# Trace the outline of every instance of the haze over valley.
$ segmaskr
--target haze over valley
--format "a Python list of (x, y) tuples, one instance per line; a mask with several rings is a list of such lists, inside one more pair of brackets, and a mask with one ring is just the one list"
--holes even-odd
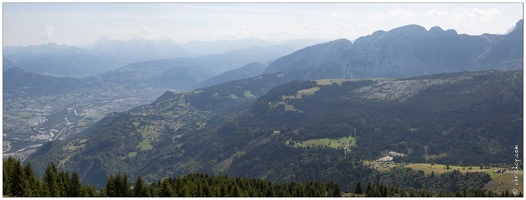
[[(523, 149), (523, 20), (513, 7), (500, 4), (461, 4), (457, 7), (441, 4), (431, 7), (421, 4), (298, 4), (297, 9), (287, 10), (277, 4), (209, 4), (173, 3), (161, 8), (156, 4), (91, 4), (89, 8), (123, 8), (110, 17), (93, 10), (112, 24), (120, 20), (144, 23), (147, 18), (153, 22), (138, 29), (124, 27), (109, 31), (100, 25), (86, 31), (97, 37), (76, 33), (62, 25), (77, 20), (89, 23), (100, 18), (91, 16), (76, 4), (59, 4), (79, 13), (60, 13), (74, 19), (63, 19), (48, 12), (50, 4), (6, 4), (4, 8), (3, 85), (3, 158), (9, 174), (18, 166), (30, 163), (36, 177), (49, 177), (51, 162), (57, 170), (73, 173), (86, 186), (84, 196), (129, 196), (136, 177), (141, 177), (149, 196), (443, 196), (523, 196), (523, 162), (515, 162), (513, 151)], [(23, 33), (24, 41), (14, 38), (15, 22), (40, 15), (42, 23), (50, 23), (39, 38)], [(56, 196), (62, 193), (30, 192), (21, 194), (14, 192), (16, 175), (9, 175), (8, 188), (3, 191), (6, 196)], [(121, 174), (132, 184), (125, 187), (130, 193), (112, 193), (111, 180)], [(218, 178), (224, 183), (228, 178), (237, 178), (228, 188), (211, 184), (204, 186), (199, 180)], [(270, 181), (260, 192), (251, 189), (251, 180)], [(368, 13), (352, 14), (350, 5), (371, 9)], [(305, 183), (307, 189), (283, 189), (296, 183)], [(168, 24), (179, 24), (178, 32), (158, 22), (164, 20)], [(296, 22), (305, 26), (290, 25), (288, 15), (299, 17)], [(372, 18), (368, 25), (361, 23), (359, 16)], [(491, 23), (509, 24), (494, 31)], [(387, 9), (386, 14), (374, 13), (372, 8)], [(233, 21), (212, 23), (214, 17)], [(265, 19), (283, 19), (274, 25)], [(177, 21), (183, 16), (189, 17), (187, 22)], [(43, 8), (38, 13), (29, 13), (36, 8)], [(252, 22), (244, 28), (239, 23)], [(180, 11), (170, 15), (169, 9)], [(300, 16), (312, 21), (302, 22)], [(29, 24), (27, 30), (39, 25)], [(21, 159), (19, 165), (12, 158)]]

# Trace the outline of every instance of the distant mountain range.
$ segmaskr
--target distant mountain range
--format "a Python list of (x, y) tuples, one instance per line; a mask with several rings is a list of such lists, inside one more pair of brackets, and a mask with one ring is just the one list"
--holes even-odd
[(207, 41), (192, 41), (184, 43), (179, 43), (180, 46), (193, 52), (199, 54), (203, 55), (210, 54), (219, 54), (240, 49), (245, 49), (253, 47), (262, 47), (268, 49), (273, 49), (279, 51), (277, 52), (289, 51), (289, 53), (302, 48), (308, 46), (324, 42), (326, 42), (325, 40), (309, 39), (300, 39), (294, 40), (284, 41), (279, 44), (277, 44), (260, 39), (258, 38), (251, 37), (235, 40), (229, 40)]
[[(361, 37), (352, 42), (346, 39), (342, 39), (314, 45), (295, 51), (297, 49), (317, 40), (301, 40), (285, 42), (277, 45), (255, 38), (236, 40), (178, 43), (171, 40), (159, 40), (155, 41), (136, 39), (126, 41), (106, 40), (102, 39), (87, 48), (82, 48), (53, 44), (23, 47), (4, 47), (5, 67), (17, 66), (28, 71), (46, 75), (76, 77), (85, 77), (93, 75), (104, 77), (103, 73), (115, 74), (116, 72), (129, 73), (125, 70), (116, 70), (121, 67), (137, 66), (144, 62), (158, 63), (154, 60), (173, 60), (171, 67), (162, 72), (174, 67), (181, 67), (185, 68), (200, 67), (209, 71), (198, 70), (193, 75), (200, 77), (182, 86), (161, 83), (157, 80), (156, 85), (177, 89), (192, 89), (209, 85), (214, 82), (199, 84), (212, 76), (255, 62), (269, 63), (262, 73), (269, 74), (287, 71), (334, 67), (341, 68), (341, 74), (334, 78), (408, 77), (422, 75), (473, 70), (501, 69), (510, 70), (522, 68), (523, 38), (523, 21), (519, 20), (512, 31), (505, 35), (484, 34), (479, 36), (459, 35), (453, 30), (443, 30), (439, 27), (434, 27), (429, 30), (417, 25), (404, 26), (388, 31), (377, 31), (370, 35)], [(192, 52), (191, 49), (204, 53), (226, 51), (222, 53), (200, 55)], [(115, 75), (126, 79), (127, 74)], [(115, 81), (115, 77), (109, 77), (108, 81)], [(304, 74), (305, 79), (309, 79), (310, 74)], [(198, 71), (206, 73), (197, 75)], [(138, 81), (152, 81), (142, 79)]]
[[(51, 43), (35, 46), (19, 46), (15, 47), (11, 46), (3, 47), (4, 57), (12, 61), (16, 65), (23, 69), (37, 73), (56, 76), (83, 77), (104, 73), (132, 63), (163, 59), (186, 58), (201, 58), (215, 63), (216, 67), (212, 69), (216, 74), (236, 68), (252, 62), (265, 62), (293, 52), (306, 46), (314, 44), (321, 40), (297, 40), (276, 44), (253, 38), (247, 38), (239, 40), (234, 40), (191, 42), (179, 44), (171, 40), (155, 40), (133, 39), (126, 41), (102, 39), (87, 47), (82, 48)], [(185, 47), (197, 51), (196, 54)]]
[[(407, 77), (440, 73), (494, 69), (509, 70), (522, 68), (523, 58), (523, 22), (521, 19), (507, 35), (499, 35), (485, 34), (478, 36), (458, 34), (453, 30), (443, 30), (439, 27), (434, 27), (429, 30), (417, 25), (404, 26), (388, 31), (377, 31), (370, 35), (358, 38), (354, 42), (344, 39), (309, 46), (294, 52), (296, 48), (316, 40), (300, 40), (274, 45), (256, 38), (231, 41), (201, 42), (190, 42), (183, 45), (170, 40), (155, 41), (135, 39), (127, 41), (100, 40), (86, 49), (50, 43), (45, 45), (22, 47), (4, 47), (4, 70), (17, 66), (25, 70), (45, 75), (80, 77), (94, 84), (112, 83), (116, 87), (141, 89), (147, 87), (158, 87), (181, 90), (190, 90), (200, 87), (206, 87), (238, 79), (257, 76), (262, 73), (269, 74), (288, 72), (297, 74), (291, 80), (308, 80), (318, 78), (378, 78)], [(198, 55), (187, 50), (183, 46), (199, 46), (198, 44), (209, 47), (231, 44), (226, 50), (239, 47), (243, 49), (229, 50), (221, 54)], [(249, 46), (250, 42), (261, 46)], [(246, 65), (253, 62), (266, 63)], [(148, 60), (126, 64), (138, 60)]]
[(192, 57), (196, 57), (197, 55), (186, 49), (181, 47), (175, 42), (172, 40), (157, 40), (131, 39), (127, 41), (103, 39), (100, 39), (92, 45), (87, 48), (111, 56), (129, 63), (152, 60), (161, 59)]
[(35, 72), (41, 74), (57, 76), (79, 77), (97, 74), (122, 66), (124, 62), (112, 58), (100, 52), (96, 52), (85, 49), (63, 45), (58, 45), (53, 43), (43, 44), (45, 45), (22, 47), (4, 47), (4, 58), (7, 58), (19, 67), (28, 71)]
[(307, 47), (291, 54), (280, 58), (269, 64), (264, 73), (273, 73), (313, 68), (320, 68), (337, 66), (342, 68), (342, 77), (366, 78), (377, 77), (407, 77), (439, 73), (455, 72), (468, 70), (499, 69), (509, 70), (522, 68), (523, 39), (523, 20), (519, 20), (512, 31), (506, 35), (494, 35), (486, 34), (478, 36), (459, 34), (453, 30), (443, 30), (438, 27), (434, 27), (429, 30), (417, 25), (410, 25), (401, 27), (388, 31), (376, 31), (371, 35), (360, 37), (352, 43), (345, 39), (339, 40)]
[(3, 71), (3, 96), (4, 100), (21, 97), (31, 97), (49, 95), (56, 95), (94, 87), (89, 83), (78, 79), (66, 77), (58, 77), (48, 76), (26, 71), (18, 67), (13, 67)]

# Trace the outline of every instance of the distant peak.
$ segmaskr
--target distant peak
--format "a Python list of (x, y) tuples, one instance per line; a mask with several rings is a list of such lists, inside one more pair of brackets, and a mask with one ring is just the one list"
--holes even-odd
[(403, 26), (401, 27), (395, 28), (389, 31), (391, 33), (422, 33), (428, 31), (425, 28), (419, 25), (412, 24), (410, 25)]
[(435, 26), (433, 27), (429, 30), (429, 32), (430, 34), (435, 35), (458, 35), (456, 31), (452, 29), (444, 30), (440, 27), (439, 26)]
[(5, 71), (4, 74), (6, 73), (17, 74), (25, 74), (30, 72), (26, 71), (23, 69), (19, 67), (15, 67), (17, 66), (13, 67)]
[(444, 30), (438, 26), (436, 26), (432, 27), (429, 31), (430, 32), (443, 32)]

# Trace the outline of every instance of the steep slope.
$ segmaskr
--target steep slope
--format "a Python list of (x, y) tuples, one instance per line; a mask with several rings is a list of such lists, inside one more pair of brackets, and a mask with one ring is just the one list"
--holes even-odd
[[(84, 180), (102, 187), (105, 174), (126, 171), (132, 176), (141, 175), (150, 180), (190, 172), (225, 173), (231, 176), (262, 177), (276, 181), (335, 180), (346, 188), (353, 188), (358, 180), (364, 182), (371, 170), (363, 166), (360, 160), (376, 160), (384, 152), (392, 150), (406, 154), (405, 158), (398, 158), (397, 162), (432, 162), (450, 164), (469, 164), (474, 165), (505, 162), (506, 148), (514, 143), (522, 141), (522, 71), (500, 72), (492, 71), (434, 75), (405, 79), (385, 79), (296, 81), (271, 88), (270, 79), (275, 84), (282, 81), (285, 76), (263, 75), (259, 77), (234, 81), (185, 93), (167, 92), (150, 105), (141, 106), (124, 113), (111, 114), (72, 141), (86, 139), (86, 146), (76, 154), (63, 153), (64, 158), (71, 155), (71, 161), (63, 168), (82, 172)], [(316, 144), (309, 141), (321, 141), (325, 137), (335, 143), (339, 140), (351, 140), (350, 151), (345, 155), (340, 144)], [(269, 88), (268, 92), (259, 88)]]
[(264, 73), (272, 73), (302, 69), (329, 67), (338, 67), (342, 69), (344, 77), (357, 78), (387, 78), (408, 77), (441, 73), (457, 72), (469, 70), (485, 70), (489, 69), (506, 70), (518, 69), (522, 67), (522, 42), (523, 31), (522, 20), (517, 23), (516, 28), (505, 36), (486, 34), (478, 36), (459, 34), (454, 30), (444, 30), (439, 27), (434, 27), (429, 30), (417, 25), (410, 25), (397, 28), (387, 31), (377, 31), (372, 34), (356, 39), (352, 45), (350, 41), (338, 40), (323, 44), (311, 46), (282, 57), (269, 64)]
[(3, 72), (4, 72), (11, 68), (16, 67), (17, 67), (11, 60), (6, 58), (7, 57), (3, 57)]
[(491, 47), (486, 50), (473, 65), (472, 68), (474, 70), (487, 69), (491, 69), (497, 66), (502, 69), (510, 70), (519, 69), (523, 68), (523, 20), (516, 23), (515, 28), (501, 39), (493, 43), (492, 43)]
[(16, 96), (19, 97), (30, 97), (46, 95), (56, 95), (92, 87), (91, 84), (75, 78), (59, 77), (55, 77), (37, 74), (37, 73), (28, 72), (18, 67), (13, 67), (3, 73), (3, 98), (8, 99)]
[(298, 70), (316, 68), (329, 67), (346, 66), (343, 62), (344, 57), (348, 55), (348, 50), (351, 48), (352, 44), (351, 42), (345, 39), (338, 40), (306, 47), (291, 54), (280, 58), (273, 62), (265, 69), (264, 74), (270, 74), (287, 71), (294, 70)]
[(200, 83), (196, 86), (197, 88), (202, 87), (206, 87), (215, 85), (239, 79), (244, 79), (250, 77), (254, 77), (258, 75), (263, 74), (262, 73), (266, 66), (264, 64), (257, 62), (253, 63), (250, 63), (240, 68), (224, 72), (218, 75), (211, 77), (204, 81)]
[[(141, 106), (124, 113), (117, 113), (108, 115), (87, 130), (73, 137), (65, 143), (72, 145), (81, 144), (75, 152), (43, 152), (39, 149), (37, 155), (47, 158), (56, 158), (59, 153), (61, 158), (71, 156), (71, 161), (64, 168), (70, 170), (76, 170), (84, 175), (80, 177), (85, 181), (101, 186), (106, 179), (105, 175), (92, 175), (96, 174), (105, 174), (112, 173), (116, 170), (125, 171), (131, 174), (138, 173), (142, 174), (146, 171), (152, 171), (152, 177), (158, 177), (154, 171), (160, 170), (164, 167), (174, 167), (169, 161), (147, 167), (143, 164), (152, 157), (151, 153), (160, 151), (160, 154), (154, 156), (166, 156), (171, 157), (179, 154), (169, 155), (166, 154), (173, 151), (174, 146), (169, 142), (178, 139), (173, 137), (174, 130), (182, 130), (193, 129), (193, 125), (205, 127), (207, 123), (214, 115), (223, 114), (233, 117), (241, 110), (252, 103), (274, 86), (295, 80), (300, 80), (310, 73), (312, 78), (325, 78), (330, 77), (336, 72), (330, 69), (311, 69), (299, 71), (303, 73), (291, 73), (265, 74), (260, 76), (233, 81), (189, 92), (166, 92), (150, 105)], [(31, 157), (26, 160), (32, 162), (37, 172), (43, 172), (49, 160), (39, 159), (35, 157)], [(110, 151), (100, 151), (97, 147), (104, 147), (99, 139), (93, 140), (89, 138), (105, 138), (103, 142), (125, 145)], [(131, 134), (131, 136), (142, 135), (143, 141), (121, 143), (122, 138), (110, 135)], [(146, 67), (137, 70), (136, 74), (152, 77), (153, 70)], [(136, 149), (130, 156), (121, 149)], [(115, 87), (122, 87), (122, 83), (113, 83)], [(114, 160), (120, 163), (110, 162), (101, 162), (105, 160)], [(222, 118), (218, 118), (216, 123), (221, 123)], [(340, 69), (334, 68), (339, 75)], [(135, 131), (130, 131), (130, 127), (134, 127)], [(133, 87), (132, 85), (123, 84), (127, 87)], [(134, 83), (132, 79), (126, 83)], [(135, 67), (128, 70), (135, 71)], [(94, 142), (92, 145), (84, 145)], [(119, 133), (110, 134), (115, 131)], [(156, 73), (160, 73), (158, 69)]]
[(410, 25), (391, 30), (387, 32), (383, 31), (378, 31), (369, 36), (360, 37), (354, 42), (353, 47), (347, 57), (349, 67), (352, 74), (356, 77), (407, 77), (430, 74), (462, 71), (467, 70), (470, 65), (487, 47), (492, 42), (483, 37), (479, 36), (459, 35), (453, 30), (449, 30), (445, 31), (438, 27), (434, 27), (427, 31), (422, 27), (415, 25)]

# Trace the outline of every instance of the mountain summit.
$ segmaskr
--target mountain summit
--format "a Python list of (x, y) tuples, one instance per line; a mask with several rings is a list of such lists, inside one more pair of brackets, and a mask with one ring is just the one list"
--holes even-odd
[(409, 25), (400, 27), (387, 31), (379, 30), (370, 35), (364, 36), (357, 39), (352, 43), (348, 40), (342, 39), (322, 44), (310, 46), (278, 59), (268, 65), (264, 72), (268, 74), (293, 70), (338, 67), (343, 69), (343, 77), (362, 78), (387, 78), (406, 77), (471, 70), (501, 69), (508, 70), (520, 69), (522, 65), (522, 43), (523, 31), (522, 20), (520, 20), (512, 31), (506, 35), (497, 35), (487, 34), (476, 36), (459, 34), (454, 30), (444, 30), (436, 25), (427, 31), (424, 27), (417, 25)]

